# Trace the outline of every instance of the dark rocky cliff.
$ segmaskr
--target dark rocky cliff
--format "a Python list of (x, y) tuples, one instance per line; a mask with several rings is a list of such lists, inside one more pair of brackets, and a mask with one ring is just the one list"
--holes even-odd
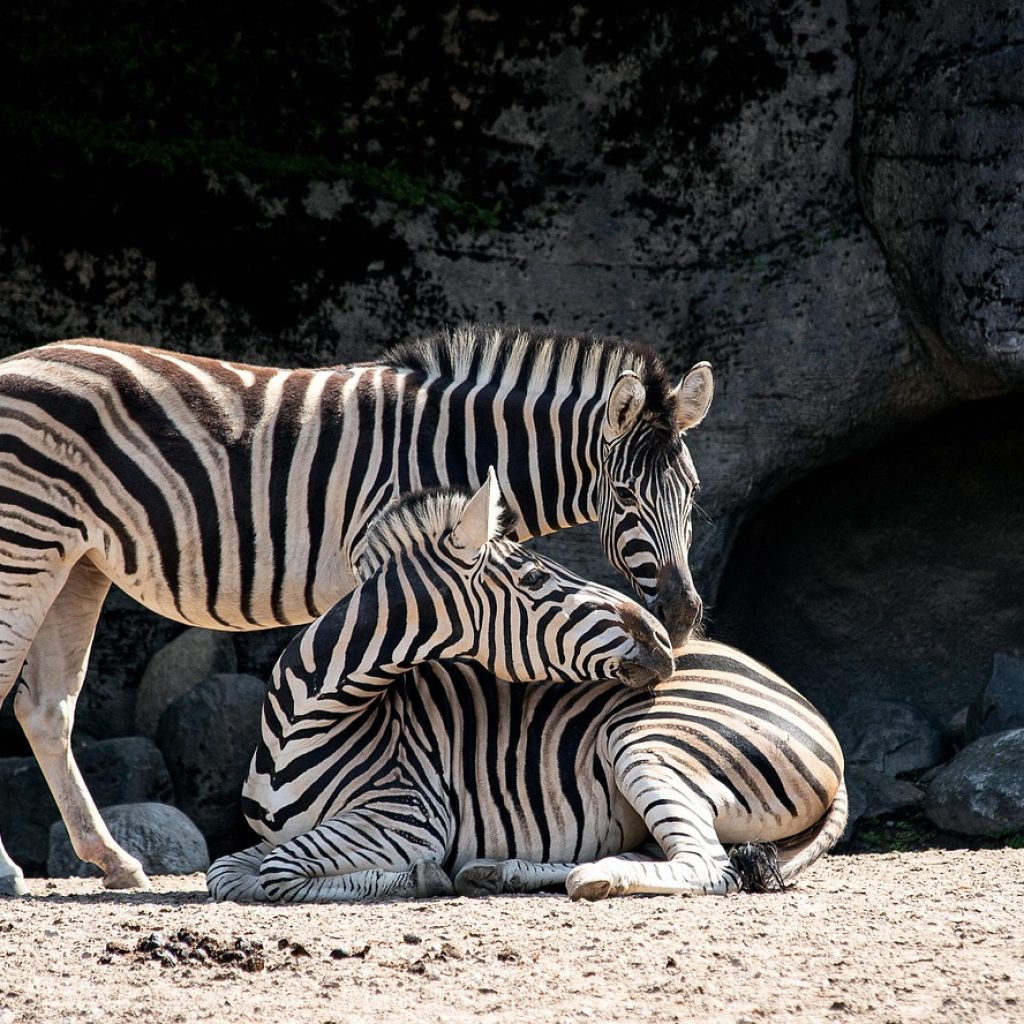
[[(515, 321), (625, 335), (654, 344), (677, 373), (699, 358), (715, 364), (720, 389), (709, 421), (693, 438), (711, 525), (698, 525), (698, 581), (712, 599), (728, 562), (729, 584), (712, 622), (816, 692), (901, 692), (880, 649), (940, 660), (948, 622), (900, 605), (901, 616), (835, 625), (818, 602), (806, 611), (823, 661), (788, 654), (808, 647), (792, 619), (740, 613), (776, 599), (775, 580), (757, 547), (779, 544), (789, 560), (829, 571), (830, 521), (860, 529), (835, 470), (823, 478), (815, 529), (782, 539), (761, 522), (733, 547), (751, 516), (794, 483), (853, 454), (865, 479), (900, 431), (966, 399), (1018, 393), (1024, 384), (1021, 176), (1024, 168), (1024, 12), (1007, 2), (768, 0), (649, 5), (606, 16), (586, 6), (316, 4), (296, 19), (277, 6), (184, 3), (7, 4), (0, 40), (0, 355), (60, 337), (90, 334), (271, 363), (334, 363), (369, 357), (382, 345), (462, 319)], [(943, 503), (972, 453), (959, 447), (949, 460), (922, 458), (912, 487), (890, 472), (873, 508), (888, 544), (858, 587), (890, 594), (891, 552), (906, 549), (907, 501)], [(941, 584), (965, 631), (982, 616), (989, 646), (1011, 652), (1024, 646), (1019, 587), (978, 586), (959, 572)], [(108, 646), (114, 619), (101, 625), (97, 665), (123, 672), (124, 713), (84, 702), (86, 729), (125, 729), (144, 655), (177, 630), (166, 624), (125, 631), (130, 657)], [(965, 512), (963, 544), (1003, 551), (999, 572), (1020, 580), (1024, 565), (1019, 508), (994, 519)], [(945, 684), (928, 701), (945, 716), (964, 695)], [(609, 576), (586, 538), (575, 545), (588, 573)], [(764, 513), (776, 521), (804, 492), (794, 491)], [(1016, 430), (1009, 414), (994, 417), (991, 430)], [(998, 480), (1011, 463), (985, 462)]]

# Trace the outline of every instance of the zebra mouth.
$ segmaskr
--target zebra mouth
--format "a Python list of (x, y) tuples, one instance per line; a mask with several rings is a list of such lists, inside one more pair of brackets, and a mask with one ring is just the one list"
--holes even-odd
[(650, 688), (659, 682), (666, 680), (671, 676), (674, 668), (672, 654), (666, 650), (649, 650), (621, 660), (613, 670), (614, 677), (627, 686), (634, 689)]

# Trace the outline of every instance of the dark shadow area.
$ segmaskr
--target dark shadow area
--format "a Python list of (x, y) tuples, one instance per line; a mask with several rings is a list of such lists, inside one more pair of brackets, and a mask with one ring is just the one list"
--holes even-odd
[(849, 838), (834, 849), (831, 855), (857, 855), (897, 851), (906, 852), (934, 849), (952, 850), (1017, 849), (1024, 847), (1024, 833), (1014, 832), (998, 837), (966, 836), (941, 830), (934, 825), (920, 809), (906, 809), (897, 812), (858, 821)]
[[(430, 211), (444, 232), (513, 230), (549, 189), (561, 196), (608, 173), (567, 159), (558, 145), (518, 142), (499, 126), (508, 109), (528, 117), (546, 104), (546, 68), (565, 47), (582, 47), (595, 66), (617, 65), (652, 36), (652, 17), (673, 39), (638, 77), (635, 100), (610, 114), (602, 136), (607, 169), (634, 165), (646, 181), (661, 181), (665, 159), (652, 139), (713, 164), (710, 136), (752, 100), (784, 87), (788, 65), (775, 51), (793, 42), (786, 18), (732, 0), (603, 15), (586, 9), (527, 5), (495, 13), (435, 1), (411, 9), (386, 5), (321, 5), (284, 19), (276, 5), (257, 3), (244, 10), (188, 0), (168, 8), (126, 0), (90, 10), (65, 0), (16, 4), (0, 15), (0, 132), (17, 158), (0, 164), (0, 222), (15, 236), (31, 237), (49, 275), (66, 282), (69, 299), (84, 306), (101, 302), (115, 272), (102, 257), (136, 249), (157, 265), (155, 292), (173, 299), (185, 284), (245, 308), (260, 327), (273, 335), (334, 294), (339, 281), (362, 284), (370, 273), (393, 275), (405, 304), (422, 301), (407, 280), (412, 253), (390, 223), (372, 221), (375, 202), (391, 203), (398, 217)], [(345, 196), (326, 213), (310, 200), (310, 182), (340, 183)], [(99, 255), (94, 272), (69, 275), (63, 261), (70, 250)], [(676, 212), (653, 195), (640, 201), (653, 218)], [(18, 342), (52, 340), (17, 323)]]
[(974, 698), (990, 673), (993, 653), (1024, 653), (1024, 395), (963, 405), (895, 437), (872, 451), (819, 472), (780, 494), (741, 531), (722, 581), (710, 631), (713, 637), (733, 644), (766, 662), (832, 717), (841, 711), (851, 694), (911, 700), (944, 721)]
[(208, 892), (203, 888), (156, 892), (145, 890), (107, 890), (102, 888), (98, 877), (95, 881), (97, 888), (95, 892), (66, 894), (56, 891), (65, 880), (57, 879), (47, 885), (48, 889), (52, 883), (53, 890), (18, 898), (33, 901), (45, 901), (50, 904), (73, 905), (114, 905), (118, 906), (133, 905), (141, 907), (156, 905), (162, 907), (175, 907), (194, 904), (204, 904), (209, 900)]

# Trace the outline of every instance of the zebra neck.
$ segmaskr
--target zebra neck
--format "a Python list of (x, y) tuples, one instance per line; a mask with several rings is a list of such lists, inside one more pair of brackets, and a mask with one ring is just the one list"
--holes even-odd
[(504, 498), (519, 516), (518, 540), (548, 534), (558, 529), (594, 521), (597, 517), (597, 485), (600, 468), (601, 426), (606, 405), (601, 393), (541, 391), (519, 386), (508, 387), (501, 381), (456, 381), (404, 373), (401, 418), (412, 417), (414, 428), (409, 435), (415, 439), (396, 467), (396, 492), (401, 493), (421, 487), (443, 486), (480, 487), (490, 466), (495, 468)]
[(291, 643), (274, 669), (270, 697), (279, 704), (284, 718), (294, 725), (304, 718), (330, 716), (361, 710), (381, 699), (395, 681), (425, 660), (458, 655), (463, 632), (447, 621), (439, 621), (436, 606), (420, 573), (410, 572), (399, 558), (353, 590)]

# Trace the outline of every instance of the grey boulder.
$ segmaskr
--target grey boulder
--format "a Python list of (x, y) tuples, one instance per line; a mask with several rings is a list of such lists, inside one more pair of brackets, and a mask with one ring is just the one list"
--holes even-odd
[(858, 765), (852, 765), (847, 768), (845, 776), (850, 797), (851, 810), (856, 807), (859, 811), (858, 817), (873, 818), (918, 807), (924, 800), (924, 791), (913, 783)]
[(956, 750), (962, 749), (970, 741), (968, 737), (968, 726), (970, 711), (969, 706), (964, 706), (952, 715), (946, 725), (946, 735)]
[(106, 601), (90, 658), (86, 679), (76, 705), (76, 729), (81, 729), (98, 738), (111, 738), (129, 735), (135, 731), (134, 721), (137, 692), (147, 660), (181, 631), (181, 625), (155, 614), (133, 600), (117, 587), (113, 587)]
[(842, 746), (847, 764), (862, 766), (890, 776), (931, 767), (943, 761), (945, 745), (942, 729), (927, 713), (909, 702), (854, 696), (849, 702), (846, 709), (833, 723), (833, 728)]
[(1024, 828), (1024, 727), (982, 737), (964, 749), (932, 781), (928, 788), (925, 804), (925, 813), (934, 824), (943, 829), (968, 835), (998, 836)]
[(136, 699), (135, 714), (135, 726), (138, 733), (151, 738), (155, 735), (162, 713), (173, 701), (210, 675), (236, 672), (237, 660), (233, 638), (229, 634), (198, 628), (189, 628), (155, 653), (144, 670)]
[(261, 680), (245, 674), (218, 674), (207, 678), (172, 703), (162, 715), (155, 739), (164, 755), (174, 784), (177, 804), (196, 824), (208, 840), (229, 836), (243, 825), (240, 799), (242, 786), (259, 736), (261, 707), (268, 688)]
[[(102, 808), (101, 814), (113, 837), (126, 851), (140, 859), (147, 875), (188, 874), (207, 870), (210, 860), (205, 840), (194, 824), (178, 809), (163, 803), (133, 803)], [(47, 872), (50, 877), (84, 877), (99, 876), (101, 872), (95, 866), (81, 861), (74, 852), (67, 831), (62, 822), (57, 822), (50, 828)]]
[(237, 634), (233, 637), (238, 660), (237, 671), (264, 679), (268, 678), (280, 655), (291, 640), (302, 628), (297, 625)]
[(1012, 729), (1024, 728), (1024, 660), (997, 652), (994, 656), (991, 677), (981, 693), (968, 709), (965, 733), (968, 740)]

